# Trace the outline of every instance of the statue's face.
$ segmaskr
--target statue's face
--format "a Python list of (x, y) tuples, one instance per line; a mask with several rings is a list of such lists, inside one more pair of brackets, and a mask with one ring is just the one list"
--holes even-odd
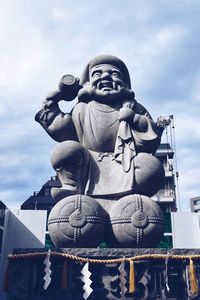
[(79, 90), (78, 97), (79, 101), (83, 101), (88, 102), (93, 100), (101, 103), (105, 103), (111, 105), (121, 105), (121, 101), (125, 98), (126, 99), (134, 99), (134, 92), (132, 92), (130, 88), (128, 88), (126, 84), (123, 80), (122, 72), (117, 67), (110, 64), (100, 64), (95, 66), (90, 70), (89, 75), (89, 82), (85, 82), (82, 89)]
[(95, 87), (96, 89), (101, 91), (104, 92), (119, 91), (122, 86), (124, 85), (122, 75), (119, 69), (116, 67), (112, 65), (108, 64), (99, 64), (101, 65), (94, 66), (90, 71), (90, 81), (91, 85)]

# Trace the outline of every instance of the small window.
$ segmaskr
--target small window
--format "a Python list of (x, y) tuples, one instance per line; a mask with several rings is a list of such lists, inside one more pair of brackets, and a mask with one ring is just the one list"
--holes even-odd
[(194, 203), (196, 205), (200, 205), (200, 198), (199, 200), (195, 200)]

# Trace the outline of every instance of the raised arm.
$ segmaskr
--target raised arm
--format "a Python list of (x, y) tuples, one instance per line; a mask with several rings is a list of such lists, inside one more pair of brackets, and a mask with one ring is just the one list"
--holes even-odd
[(62, 100), (60, 91), (55, 91), (47, 96), (47, 97), (43, 103), (42, 108), (36, 115), (35, 118), (36, 121), (41, 124), (41, 125), (49, 135), (52, 138), (58, 142), (61, 142), (67, 140), (73, 140), (78, 141), (78, 139), (75, 127), (72, 119), (71, 114), (65, 113), (62, 112), (59, 107), (58, 103), (61, 99)]

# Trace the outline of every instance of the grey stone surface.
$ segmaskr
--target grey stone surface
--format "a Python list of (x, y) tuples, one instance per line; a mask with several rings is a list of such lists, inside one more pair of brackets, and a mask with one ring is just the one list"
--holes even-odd
[[(164, 170), (158, 159), (153, 156), (160, 142), (162, 130), (152, 119), (147, 110), (135, 100), (135, 95), (131, 87), (129, 72), (126, 66), (119, 58), (109, 55), (101, 55), (91, 60), (86, 66), (79, 80), (78, 78), (68, 74), (63, 76), (59, 85), (59, 89), (48, 95), (43, 104), (43, 108), (38, 112), (35, 118), (52, 138), (60, 143), (52, 150), (51, 160), (52, 164), (61, 182), (62, 188), (52, 188), (52, 196), (58, 201), (72, 195), (80, 194), (90, 196), (96, 199), (115, 200), (104, 207), (108, 213), (117, 200), (126, 195), (133, 194), (145, 195), (150, 197), (158, 191), (164, 181)], [(58, 104), (60, 100), (72, 101), (77, 95), (78, 101), (70, 113), (63, 113), (60, 109)], [(156, 242), (158, 238), (152, 235), (152, 239)], [(103, 201), (98, 202), (103, 206)], [(113, 238), (117, 238), (117, 233)], [(148, 243), (143, 245), (148, 246)]]
[(159, 242), (160, 239), (163, 234), (164, 226), (164, 220), (162, 211), (157, 204), (150, 198), (146, 196), (140, 196), (142, 195), (129, 195), (124, 197), (117, 202), (112, 208), (110, 212), (110, 220), (111, 234), (107, 236), (108, 245), (115, 247), (145, 247), (145, 245), (152, 247), (156, 246)]
[(64, 247), (65, 245), (74, 246), (97, 247), (100, 243), (104, 241), (105, 231), (105, 226), (107, 222), (107, 214), (96, 200), (88, 196), (82, 195), (73, 195), (63, 199), (57, 203), (52, 210), (49, 216), (48, 225), (48, 229), (52, 240), (55, 246), (60, 247)]

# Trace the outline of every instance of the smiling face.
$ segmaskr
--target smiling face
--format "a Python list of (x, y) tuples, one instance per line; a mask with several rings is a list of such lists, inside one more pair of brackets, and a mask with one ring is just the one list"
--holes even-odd
[(116, 67), (112, 65), (108, 64), (99, 64), (101, 65), (94, 66), (90, 71), (90, 82), (92, 86), (101, 91), (104, 92), (119, 91), (122, 86), (124, 85), (122, 75), (119, 69)]
[(79, 90), (78, 95), (78, 100), (84, 102), (95, 101), (101, 103), (108, 104), (108, 105), (117, 107), (121, 105), (125, 98), (127, 100), (134, 99), (134, 93), (130, 87), (130, 81), (128, 71), (123, 64), (121, 68), (113, 64), (105, 63), (99, 63), (90, 68), (88, 66), (88, 72), (87, 69), (82, 77), (82, 81), (83, 87)]

